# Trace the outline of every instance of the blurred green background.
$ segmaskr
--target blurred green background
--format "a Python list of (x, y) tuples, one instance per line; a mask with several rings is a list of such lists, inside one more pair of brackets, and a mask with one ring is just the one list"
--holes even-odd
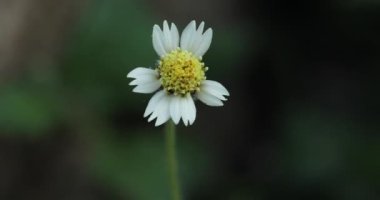
[(167, 200), (169, 195), (162, 127), (156, 128), (142, 116), (151, 95), (134, 94), (125, 75), (136, 66), (153, 67), (158, 57), (153, 50), (151, 38), (153, 24), (161, 24), (164, 19), (175, 22), (181, 31), (190, 20), (203, 21), (214, 30), (213, 43), (203, 59), (209, 67), (208, 78), (219, 81), (229, 89), (231, 95), (224, 107), (212, 108), (196, 102), (198, 116), (194, 125), (190, 127), (178, 126), (178, 152), (184, 199), (268, 200), (275, 199), (380, 199), (380, 126), (379, 85), (380, 63), (380, 2), (372, 0), (324, 0), (320, 1), (242, 0), (180, 1), (164, 0), (71, 0), (61, 1), (39, 0), (0, 0), (0, 199), (9, 200), (27, 199), (32, 200), (55, 199), (60, 200), (89, 199)]

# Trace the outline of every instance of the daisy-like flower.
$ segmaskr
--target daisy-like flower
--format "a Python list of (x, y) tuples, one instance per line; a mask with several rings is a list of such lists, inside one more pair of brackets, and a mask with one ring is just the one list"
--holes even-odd
[(204, 22), (201, 23), (197, 29), (195, 21), (191, 21), (183, 31), (181, 37), (175, 24), (173, 22), (169, 28), (167, 21), (163, 21), (163, 30), (158, 25), (154, 25), (152, 37), (154, 49), (160, 57), (158, 61), (155, 69), (140, 67), (134, 69), (126, 76), (135, 79), (128, 85), (135, 85), (133, 92), (140, 93), (151, 93), (156, 92), (150, 100), (145, 110), (144, 117), (148, 117), (149, 122), (156, 119), (155, 126), (159, 126), (167, 121), (171, 118), (176, 125), (182, 119), (185, 126), (193, 124), (196, 118), (196, 109), (194, 100), (198, 99), (207, 105), (212, 106), (223, 106), (223, 101), (228, 100), (224, 97), (230, 95), (225, 87), (217, 81), (207, 80), (205, 74), (208, 69), (202, 61), (202, 57), (209, 48), (212, 40), (212, 29), (208, 28), (204, 33)]

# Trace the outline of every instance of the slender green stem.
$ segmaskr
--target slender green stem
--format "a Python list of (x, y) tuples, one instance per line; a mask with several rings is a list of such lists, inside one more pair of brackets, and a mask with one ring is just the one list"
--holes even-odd
[(181, 194), (180, 183), (178, 173), (178, 165), (176, 155), (176, 147), (175, 143), (176, 138), (175, 127), (174, 122), (170, 121), (166, 123), (165, 131), (166, 133), (165, 138), (166, 136), (166, 147), (168, 163), (169, 181), (170, 179), (171, 194), (172, 200), (181, 200)]

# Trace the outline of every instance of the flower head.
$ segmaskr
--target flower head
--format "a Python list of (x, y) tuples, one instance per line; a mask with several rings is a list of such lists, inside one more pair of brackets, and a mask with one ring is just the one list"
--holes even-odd
[(194, 123), (196, 116), (196, 108), (193, 100), (198, 99), (207, 105), (212, 106), (222, 106), (229, 93), (225, 87), (218, 82), (205, 79), (207, 68), (202, 60), (202, 57), (210, 47), (213, 32), (209, 27), (204, 33), (204, 22), (202, 22), (197, 29), (195, 21), (191, 21), (186, 27), (180, 37), (176, 26), (173, 22), (169, 28), (167, 21), (164, 21), (162, 30), (158, 25), (153, 25), (153, 33), (152, 37), (154, 49), (160, 57), (154, 69), (138, 67), (131, 71), (126, 77), (135, 79), (129, 84), (136, 86), (133, 91), (137, 93), (151, 93), (156, 92), (150, 100), (143, 116), (148, 118), (149, 122), (156, 119), (155, 125), (158, 126), (166, 122), (171, 118), (176, 125), (181, 119), (186, 126)]

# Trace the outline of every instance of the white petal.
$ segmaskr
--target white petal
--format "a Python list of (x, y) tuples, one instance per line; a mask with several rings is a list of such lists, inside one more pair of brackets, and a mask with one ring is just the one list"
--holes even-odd
[(190, 94), (189, 94), (185, 97), (180, 97), (179, 100), (179, 104), (180, 114), (183, 122), (185, 126), (187, 126), (193, 124), (195, 120), (196, 116), (196, 108), (193, 100)]
[(154, 82), (150, 82), (145, 84), (140, 84), (135, 87), (132, 91), (138, 93), (145, 93), (145, 94), (154, 92), (158, 89), (160, 88), (161, 84), (159, 81), (152, 81)]
[(171, 32), (168, 25), (167, 21), (165, 20), (163, 23), (163, 44), (166, 51), (166, 52), (170, 52), (175, 49), (172, 48), (172, 43)]
[(189, 117), (188, 106), (187, 99), (182, 97), (181, 99), (180, 97), (180, 105), (181, 117), (183, 122), (185, 126), (187, 126), (189, 122), (190, 116)]
[(186, 98), (187, 102), (187, 108), (188, 108), (187, 110), (189, 118), (188, 121), (189, 119), (189, 123), (191, 126), (194, 122), (196, 118), (196, 108), (193, 100), (190, 94), (188, 94)]
[(206, 53), (209, 48), (211, 44), (213, 33), (212, 29), (210, 28), (203, 34), (201, 43), (200, 44), (197, 49), (194, 50), (195, 53), (194, 53), (197, 57), (201, 57)]
[(165, 98), (167, 99), (163, 102), (165, 102), (161, 108), (158, 114), (155, 124), (155, 126), (159, 126), (166, 122), (170, 119), (170, 115), (169, 108), (170, 102), (170, 98)]
[(197, 30), (198, 35), (199, 34), (202, 34), (204, 29), (204, 24), (206, 24), (202, 21)]
[(170, 97), (165, 94), (156, 105), (152, 114), (148, 119), (149, 122), (156, 118), (157, 118), (156, 121), (155, 126), (158, 126), (166, 122), (170, 117), (169, 107), (170, 103)]
[(152, 38), (153, 44), (153, 46), (158, 55), (162, 57), (163, 56), (167, 53), (165, 49), (165, 47), (163, 41), (163, 34), (161, 30), (158, 25), (154, 25), (153, 30)]
[(148, 119), (148, 122), (152, 121), (153, 119), (157, 118), (158, 114), (162, 113), (161, 112), (161, 110), (166, 101), (167, 97), (167, 94), (164, 94), (159, 100), (156, 104), (154, 108), (153, 107), (153, 111), (152, 113)]
[(182, 97), (178, 96), (174, 96), (174, 94), (172, 98), (171, 97), (170, 110), (170, 114), (172, 119), (175, 124), (178, 124), (180, 120), (181, 116), (180, 105), (180, 98)]
[(203, 34), (204, 24), (206, 24), (202, 21), (198, 28), (194, 34), (193, 39), (189, 48), (189, 51), (194, 53), (198, 50), (201, 43), (202, 42)]
[(129, 83), (129, 85), (137, 85), (144, 84), (152, 82), (159, 81), (157, 77), (158, 76), (150, 75), (142, 75), (138, 77)]
[(216, 81), (208, 80), (204, 80), (202, 83), (202, 85), (206, 86), (210, 86), (216, 89), (218, 89), (221, 94), (225, 96), (229, 96), (230, 95), (226, 88), (223, 85)]
[(196, 93), (196, 97), (201, 101), (207, 105), (212, 106), (223, 106), (223, 102), (219, 99), (218, 98), (207, 93), (201, 90), (201, 91)]
[(138, 78), (139, 76), (146, 75), (158, 75), (157, 71), (152, 69), (141, 67), (137, 67), (127, 74), (127, 77), (130, 78)]
[(186, 50), (188, 50), (191, 44), (190, 43), (192, 39), (192, 37), (196, 31), (196, 24), (194, 20), (187, 25), (183, 31), (181, 36), (180, 45), (181, 49)]
[(171, 31), (172, 43), (173, 47), (172, 45), (172, 50), (176, 49), (179, 45), (179, 33), (177, 28), (175, 24), (173, 23), (171, 23)]
[(154, 94), (152, 98), (150, 100), (148, 104), (144, 113), (144, 117), (146, 117), (150, 114), (155, 110), (156, 106), (160, 100), (164, 97), (165, 93), (165, 91), (163, 90), (160, 91)]
[(217, 98), (224, 101), (228, 100), (226, 99), (218, 88), (213, 86), (203, 85), (202, 87), (201, 85), (201, 90), (204, 92), (216, 97)]

